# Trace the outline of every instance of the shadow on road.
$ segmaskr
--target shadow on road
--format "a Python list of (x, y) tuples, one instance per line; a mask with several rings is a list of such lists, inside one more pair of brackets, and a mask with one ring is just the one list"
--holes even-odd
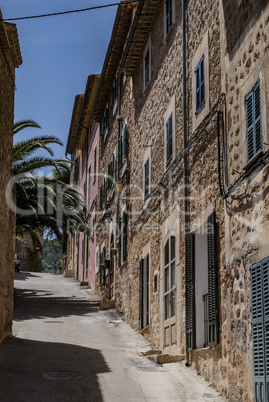
[[(0, 401), (16, 401), (30, 402), (45, 401), (61, 402), (74, 401), (79, 402), (86, 401), (103, 401), (103, 400), (97, 377), (99, 373), (108, 373), (110, 370), (104, 359), (102, 354), (99, 350), (68, 344), (42, 342), (10, 337), (5, 340), (0, 346), (0, 376), (1, 380), (0, 395)], [(64, 379), (56, 379), (50, 380), (43, 377), (44, 374), (52, 372), (72, 372), (81, 374), (82, 378)]]
[(24, 289), (20, 289), (14, 288), (14, 321), (21, 321), (36, 318), (55, 318), (73, 316), (73, 315), (82, 316), (91, 313), (96, 313), (99, 309), (99, 302), (94, 300), (85, 300), (77, 298), (67, 297), (61, 297), (53, 296), (50, 292), (42, 290)]
[(19, 280), (26, 280), (30, 278), (34, 278), (34, 277), (38, 278), (38, 276), (33, 274), (34, 273), (31, 273), (27, 271), (21, 271), (18, 273), (15, 272), (15, 276), (14, 279)]

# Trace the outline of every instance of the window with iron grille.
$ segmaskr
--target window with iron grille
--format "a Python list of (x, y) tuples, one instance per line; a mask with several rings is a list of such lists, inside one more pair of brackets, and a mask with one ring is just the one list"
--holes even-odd
[(149, 192), (149, 158), (148, 158), (144, 166), (144, 192), (146, 198)]
[(168, 164), (172, 157), (173, 151), (173, 118), (172, 113), (171, 113), (166, 123), (166, 163)]
[(205, 78), (204, 65), (204, 56), (203, 56), (200, 61), (197, 67), (195, 72), (196, 74), (196, 114), (198, 114), (203, 107), (205, 103), (205, 83), (204, 76)]
[(261, 113), (260, 88), (260, 84), (259, 82), (245, 99), (246, 107), (246, 114), (247, 136), (247, 153), (248, 161), (252, 159), (262, 148), (262, 136)]

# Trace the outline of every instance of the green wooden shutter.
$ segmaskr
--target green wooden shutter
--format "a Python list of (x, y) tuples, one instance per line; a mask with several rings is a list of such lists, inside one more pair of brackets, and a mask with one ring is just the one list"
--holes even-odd
[(121, 239), (122, 234), (121, 233), (121, 219), (119, 219), (119, 248), (118, 246), (119, 250), (118, 258), (119, 268), (121, 265), (121, 250), (122, 246)]
[(255, 137), (255, 154), (259, 152), (262, 148), (262, 137), (261, 116), (261, 111), (260, 90), (260, 83), (258, 83), (254, 89), (254, 117)]
[(108, 165), (108, 190), (111, 190), (113, 182), (113, 162), (110, 162)]
[(125, 123), (123, 133), (123, 158), (127, 158), (128, 150), (128, 133), (127, 126)]
[(166, 123), (166, 163), (168, 163), (172, 157), (173, 149), (173, 117), (171, 113)]
[(248, 160), (252, 159), (255, 153), (254, 152), (254, 135), (253, 108), (253, 103), (254, 105), (253, 98), (253, 92), (252, 92), (247, 96), (246, 101), (246, 110), (247, 130), (247, 150)]
[(126, 209), (123, 213), (123, 262), (126, 261), (127, 255), (127, 213)]
[(88, 172), (88, 206), (90, 206), (90, 198), (91, 182), (91, 167), (90, 165)]
[(147, 307), (146, 309), (147, 313), (146, 322), (146, 326), (150, 325), (149, 324), (149, 253), (146, 257), (146, 276), (147, 284), (146, 282), (147, 289), (146, 293)]
[(102, 283), (102, 265), (101, 267), (102, 263), (102, 252), (100, 252), (99, 257), (99, 282), (101, 286)]
[(185, 241), (185, 292), (186, 314), (186, 322), (187, 342), (186, 346), (187, 350), (192, 350), (195, 346), (195, 282), (194, 259), (194, 255), (195, 237), (194, 233), (186, 234)]
[[(105, 264), (106, 254), (106, 249), (104, 245), (103, 252), (103, 264)], [(104, 268), (106, 267), (102, 268), (103, 276), (103, 282), (105, 282), (105, 276), (106, 268)]]
[(122, 166), (122, 138), (120, 135), (118, 138), (118, 171)]
[(268, 332), (269, 325), (269, 258), (266, 259), (256, 264), (251, 267), (251, 277), (252, 299), (252, 328), (253, 350), (254, 376), (255, 402), (268, 401), (269, 391), (268, 381), (269, 375), (269, 330)]
[(218, 341), (218, 298), (217, 291), (218, 287), (217, 278), (217, 271), (215, 243), (215, 230), (215, 211), (208, 217), (207, 224), (207, 234), (208, 256), (208, 342), (209, 346), (217, 345)]
[(142, 258), (140, 261), (140, 269), (139, 286), (139, 329), (141, 330), (143, 327), (143, 269), (144, 261)]

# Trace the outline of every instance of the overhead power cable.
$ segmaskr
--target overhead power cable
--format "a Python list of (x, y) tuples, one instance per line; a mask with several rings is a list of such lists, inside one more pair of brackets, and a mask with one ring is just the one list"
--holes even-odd
[(29, 16), (20, 17), (8, 18), (0, 19), (0, 21), (16, 21), (21, 20), (32, 19), (48, 17), (62, 15), (74, 13), (84, 12), (93, 10), (106, 8), (136, 2), (135, 0), (125, 0), (127, 1), (123, 1), (115, 3), (105, 4), (107, 5), (96, 6), (80, 9), (66, 11), (53, 13), (44, 14)]

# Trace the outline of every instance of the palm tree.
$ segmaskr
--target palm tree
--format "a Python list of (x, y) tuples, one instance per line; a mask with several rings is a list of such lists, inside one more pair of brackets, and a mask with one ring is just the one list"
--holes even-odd
[[(16, 143), (13, 148), (13, 173), (16, 178), (16, 204), (17, 208), (16, 219), (17, 236), (22, 236), (26, 233), (30, 234), (34, 245), (41, 247), (39, 239), (41, 230), (47, 229), (57, 237), (65, 249), (66, 237), (70, 226), (73, 227), (79, 225), (81, 231), (88, 231), (88, 225), (85, 212), (88, 209), (84, 198), (78, 190), (71, 187), (69, 183), (70, 173), (70, 162), (60, 159), (55, 159), (50, 144), (57, 144), (62, 145), (61, 141), (56, 137), (52, 136), (40, 136)], [(14, 134), (18, 134), (22, 130), (30, 127), (41, 128), (34, 120), (23, 120), (16, 123), (14, 127)], [(46, 167), (53, 167), (53, 174), (49, 177), (41, 177), (37, 174), (37, 170)], [(50, 158), (46, 157), (35, 156), (34, 153), (40, 149), (44, 149), (50, 154)]]

